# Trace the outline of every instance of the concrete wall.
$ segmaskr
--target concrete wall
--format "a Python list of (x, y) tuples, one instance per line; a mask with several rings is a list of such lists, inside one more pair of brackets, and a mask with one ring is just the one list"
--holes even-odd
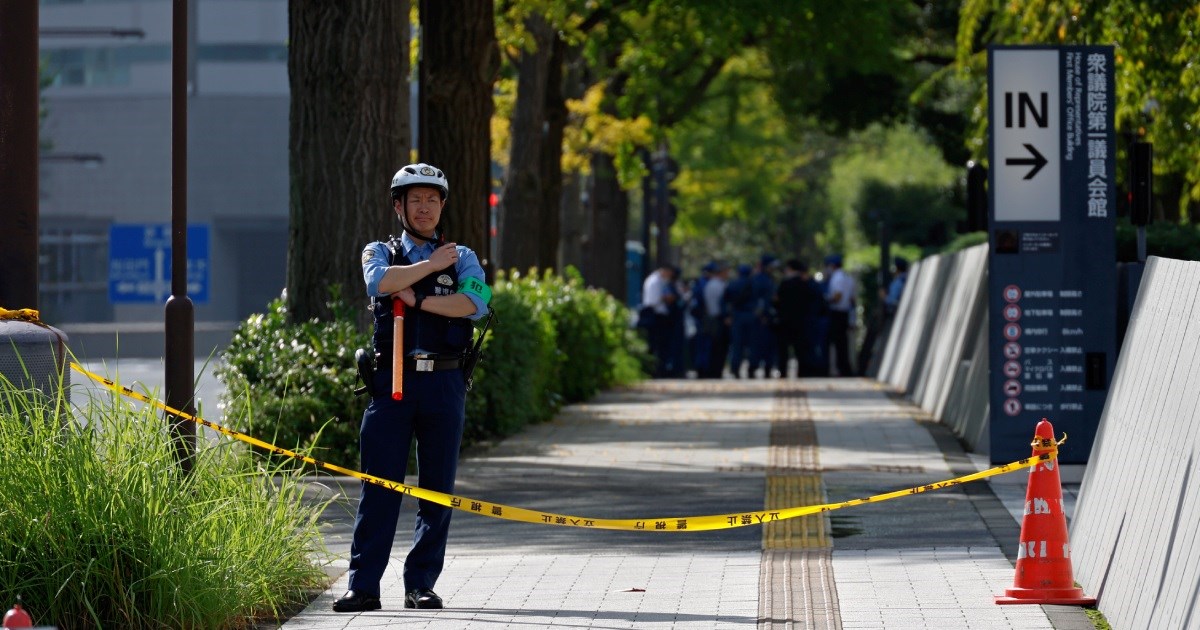
[(878, 379), (901, 390), (924, 410), (953, 429), (976, 452), (986, 452), (988, 445), (987, 419), (988, 415), (987, 317), (986, 288), (987, 245), (983, 244), (953, 254), (929, 257), (913, 264), (880, 364)]
[(1099, 597), (1099, 608), (1114, 628), (1200, 628), (1200, 332), (1200, 262), (1186, 262), (1152, 257), (1148, 262), (1076, 505), (1071, 532), (1075, 577), (1089, 595)]

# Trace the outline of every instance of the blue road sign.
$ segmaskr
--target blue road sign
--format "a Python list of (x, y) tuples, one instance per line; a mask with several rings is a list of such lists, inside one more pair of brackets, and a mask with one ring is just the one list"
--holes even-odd
[[(155, 224), (115, 224), (110, 227), (109, 270), (109, 299), (111, 304), (163, 304), (171, 294), (171, 235), (169, 223)], [(209, 253), (209, 228), (206, 224), (188, 225), (187, 232), (187, 294), (194, 303), (206, 303), (208, 298), (210, 258)]]

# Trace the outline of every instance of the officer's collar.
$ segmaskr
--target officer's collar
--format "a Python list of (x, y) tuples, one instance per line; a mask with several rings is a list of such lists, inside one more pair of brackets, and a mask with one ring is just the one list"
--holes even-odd
[(418, 243), (417, 240), (412, 238), (406, 230), (401, 236), (400, 241), (403, 247), (403, 250), (406, 256), (415, 249), (422, 250), (427, 247), (433, 250), (434, 246), (433, 241), (427, 241)]

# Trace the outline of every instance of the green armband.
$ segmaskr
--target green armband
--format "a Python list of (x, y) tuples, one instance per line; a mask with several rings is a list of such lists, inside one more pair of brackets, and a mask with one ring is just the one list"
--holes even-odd
[(462, 280), (458, 288), (458, 292), (461, 293), (475, 296), (482, 300), (485, 305), (489, 304), (492, 294), (491, 289), (484, 283), (475, 278), (467, 277)]

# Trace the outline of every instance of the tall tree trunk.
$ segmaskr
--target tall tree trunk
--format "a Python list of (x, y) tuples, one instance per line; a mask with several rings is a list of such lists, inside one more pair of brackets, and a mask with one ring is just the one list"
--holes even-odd
[[(585, 274), (589, 267), (586, 244), (591, 232), (590, 205), (583, 201), (582, 196), (590, 193), (590, 185), (580, 173), (574, 172), (568, 175), (563, 183), (564, 188), (560, 197), (560, 245), (562, 267), (573, 266)], [(586, 67), (577, 46), (565, 51), (566, 57), (563, 64), (562, 107), (564, 127), (568, 117), (566, 110), (566, 98), (581, 98), (585, 90)], [(557, 149), (557, 163), (561, 169), (562, 140), (555, 145)], [(548, 107), (548, 121), (554, 116)]]
[(547, 84), (554, 32), (543, 17), (532, 14), (525, 22), (525, 28), (533, 39), (535, 49), (523, 51), (517, 62), (518, 81), (516, 101), (511, 122), (511, 146), (508, 173), (501, 198), (500, 225), (500, 265), (524, 272), (532, 267), (544, 267), (541, 249), (550, 232), (544, 224), (543, 197), (542, 154), (546, 116)]
[(494, 108), (492, 90), (499, 66), (499, 55), (495, 35), (493, 0), (420, 0), (422, 83), (422, 115), (419, 153), (422, 161), (436, 165), (446, 173), (451, 191), (442, 219), (442, 228), (448, 240), (470, 246), (490, 268), (489, 253), (490, 123)]
[(289, 0), (288, 68), (291, 94), (289, 153), (291, 183), (287, 291), (289, 310), (296, 321), (326, 316), (330, 285), (340, 285), (342, 295), (352, 299), (364, 295), (359, 254), (366, 243), (386, 236), (392, 229), (394, 218), (387, 192), (392, 174), (407, 158), (410, 142), (408, 83), (408, 0), (380, 3), (370, 0)]
[(539, 266), (558, 270), (561, 266), (560, 241), (559, 237), (562, 214), (562, 152), (564, 133), (568, 115), (563, 88), (566, 44), (556, 33), (553, 37), (545, 95), (545, 132), (542, 137), (543, 143), (541, 152), (542, 200), (540, 205), (542, 238), (539, 242)]
[(588, 268), (585, 259), (585, 242), (590, 230), (590, 222), (587, 211), (581, 199), (583, 188), (583, 177), (578, 172), (568, 174), (565, 178), (561, 202), (561, 214), (562, 220), (560, 226), (561, 261), (562, 267), (573, 266), (582, 272)]
[(598, 153), (592, 157), (592, 191), (590, 195), (592, 222), (591, 236), (588, 243), (588, 256), (589, 266), (586, 278), (589, 285), (606, 290), (618, 299), (624, 301), (626, 284), (625, 271), (625, 245), (628, 221), (628, 195), (621, 188), (617, 179), (613, 155)]

